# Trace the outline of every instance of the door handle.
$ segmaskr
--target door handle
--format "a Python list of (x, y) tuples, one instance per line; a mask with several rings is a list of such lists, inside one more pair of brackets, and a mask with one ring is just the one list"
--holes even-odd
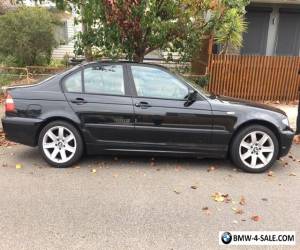
[(151, 107), (151, 105), (147, 102), (140, 102), (135, 104), (136, 107), (141, 107), (139, 108), (145, 109)]
[(71, 100), (72, 103), (79, 104), (83, 104), (88, 102), (83, 98), (78, 98)]

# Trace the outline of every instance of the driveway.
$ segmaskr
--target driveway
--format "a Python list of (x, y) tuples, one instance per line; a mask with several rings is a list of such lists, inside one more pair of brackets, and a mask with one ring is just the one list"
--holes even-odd
[[(132, 157), (117, 157), (111, 156), (85, 157), (76, 167), (67, 169), (57, 169), (47, 166), (41, 158), (37, 149), (18, 145), (0, 148), (0, 249), (148, 249), (189, 249), (219, 249), (218, 240), (218, 230), (287, 230), (299, 232), (300, 190), (300, 146), (293, 146), (291, 158), (287, 157), (277, 162), (270, 173), (252, 174), (237, 171), (229, 161), (166, 158)], [(215, 191), (228, 195), (228, 202), (215, 202), (211, 196)], [(256, 249), (292, 249), (276, 247), (268, 248), (262, 247)], [(241, 197), (244, 197), (244, 202), (240, 205)], [(257, 216), (255, 221), (250, 217)], [(299, 245), (293, 249), (299, 249)]]

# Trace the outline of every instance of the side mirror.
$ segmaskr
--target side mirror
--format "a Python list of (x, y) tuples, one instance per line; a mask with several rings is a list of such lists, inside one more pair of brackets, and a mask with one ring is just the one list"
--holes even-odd
[(197, 100), (198, 92), (194, 90), (189, 90), (189, 92), (186, 97), (185, 100), (186, 98), (186, 102), (184, 104), (185, 107), (189, 106)]

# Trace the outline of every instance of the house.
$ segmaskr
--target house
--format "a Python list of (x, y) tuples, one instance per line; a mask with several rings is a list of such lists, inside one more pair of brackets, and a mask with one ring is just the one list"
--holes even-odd
[(300, 56), (300, 0), (253, 0), (247, 8), (246, 19), (248, 23), (248, 28), (243, 37), (243, 46), (240, 50), (239, 53), (243, 55), (265, 55), (270, 56), (275, 55)]
[[(55, 30), (55, 38), (59, 46), (55, 48), (52, 53), (52, 58), (58, 60), (62, 59), (67, 55), (70, 57), (74, 57), (75, 41), (75, 37), (81, 30), (81, 25), (76, 25), (75, 22), (76, 14), (74, 9), (72, 12), (65, 11), (60, 14), (60, 18), (62, 25), (57, 26)], [(23, 0), (21, 4), (28, 6), (41, 6), (50, 9), (55, 9), (56, 5), (54, 1), (46, 0), (41, 3), (37, 1), (31, 0)], [(1, 1), (11, 1), (9, 0), (0, 0)]]

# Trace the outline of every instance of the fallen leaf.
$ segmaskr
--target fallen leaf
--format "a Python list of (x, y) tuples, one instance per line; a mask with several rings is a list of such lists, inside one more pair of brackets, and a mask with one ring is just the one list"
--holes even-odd
[(92, 173), (96, 173), (98, 171), (96, 169), (92, 169), (91, 171)]
[(16, 145), (18, 144), (7, 140), (3, 131), (1, 129), (0, 131), (0, 146), (5, 146), (3, 147), (11, 148), (11, 146)]
[(274, 172), (272, 171), (268, 171), (268, 174), (266, 174), (270, 177), (273, 177), (274, 176)]
[(199, 187), (192, 185), (194, 186), (189, 187), (192, 189), (197, 189)]
[(261, 219), (261, 217), (257, 215), (255, 215), (251, 217), (251, 221), (252, 220), (256, 222), (260, 221)]
[(174, 193), (179, 194), (181, 193), (179, 191), (175, 189), (174, 192)]
[(232, 210), (237, 214), (243, 214), (244, 213), (242, 209), (240, 208), (238, 208), (232, 207)]
[(20, 164), (16, 164), (16, 169), (21, 169), (22, 167), (22, 165)]
[(211, 212), (208, 207), (204, 207), (203, 206), (202, 211), (204, 211), (206, 215), (211, 215)]
[(223, 202), (225, 201), (227, 203), (231, 201), (231, 199), (230, 199), (228, 194), (223, 194), (219, 192), (216, 192), (213, 194), (212, 195), (213, 200), (219, 202)]
[(290, 173), (289, 176), (296, 176), (296, 174), (294, 173)]
[(215, 170), (217, 168), (214, 166), (209, 166), (209, 169), (208, 167), (207, 172), (210, 172)]
[(245, 205), (246, 204), (245, 197), (243, 196), (241, 196), (239, 204), (241, 205)]
[(175, 167), (175, 171), (181, 171), (182, 167), (178, 165)]

